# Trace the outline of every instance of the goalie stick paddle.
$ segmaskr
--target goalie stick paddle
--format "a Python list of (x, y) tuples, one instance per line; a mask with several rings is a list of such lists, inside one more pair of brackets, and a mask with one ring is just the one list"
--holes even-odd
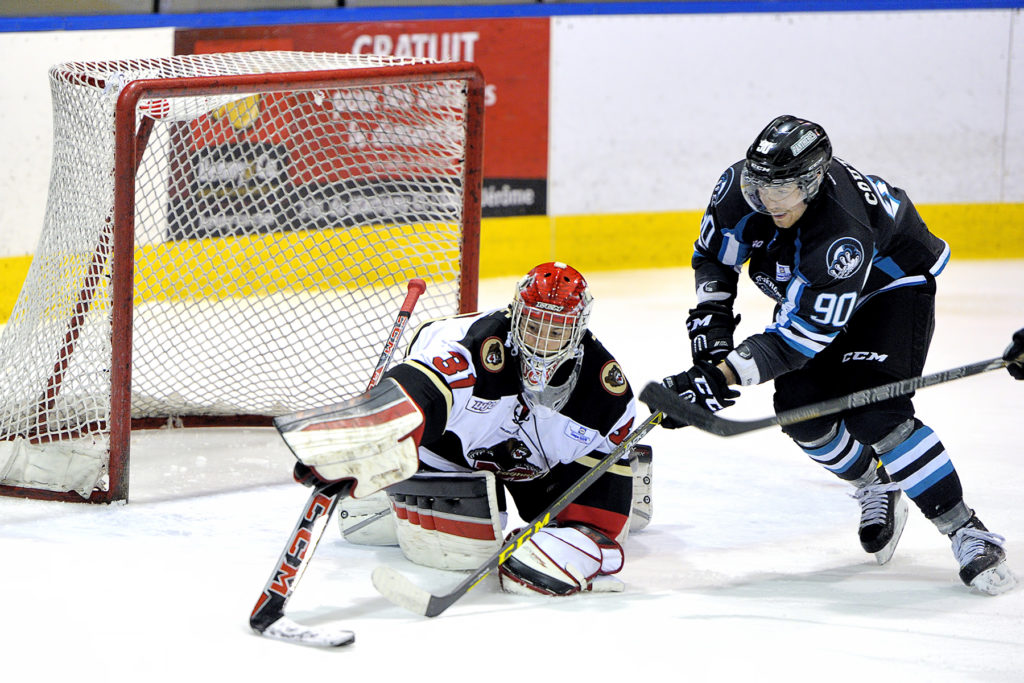
[[(302, 625), (284, 615), (284, 609), (307, 566), (339, 501), (351, 490), (352, 481), (341, 481), (314, 488), (293, 531), (250, 616), (250, 626), (258, 634), (291, 642), (323, 647), (337, 647), (353, 643), (356, 636), (350, 631), (327, 627)], [(408, 291), (367, 387), (367, 392), (377, 384), (389, 365), (407, 323), (419, 297), (426, 289), (425, 281), (415, 277), (408, 283)]]
[(660, 411), (673, 418), (719, 436), (729, 437), (777, 425), (785, 426), (906, 395), (923, 388), (1006, 367), (1007, 362), (1001, 358), (993, 358), (923, 376), (906, 379), (859, 391), (840, 397), (781, 412), (774, 416), (755, 420), (734, 420), (722, 417), (686, 401), (662, 384), (654, 382), (647, 383), (639, 398), (653, 410)]
[(505, 542), (502, 548), (491, 556), (459, 584), (446, 593), (434, 594), (416, 585), (398, 571), (388, 566), (379, 566), (372, 572), (372, 581), (376, 589), (391, 602), (419, 615), (430, 617), (438, 616), (477, 585), (496, 568), (500, 565), (534, 533), (549, 524), (553, 518), (588, 488), (606, 471), (662, 420), (664, 414), (657, 412), (650, 416), (635, 429), (614, 449), (575, 482), (534, 520)]

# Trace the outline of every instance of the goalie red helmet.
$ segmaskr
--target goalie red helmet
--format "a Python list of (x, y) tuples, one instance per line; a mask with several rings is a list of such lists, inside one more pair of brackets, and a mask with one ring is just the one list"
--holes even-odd
[(512, 307), (512, 343), (520, 358), (521, 375), (526, 395), (532, 402), (558, 411), (565, 403), (574, 385), (579, 371), (578, 362), (564, 374), (566, 379), (555, 385), (556, 374), (562, 366), (582, 353), (581, 344), (588, 325), (593, 300), (585, 279), (577, 270), (563, 263), (550, 262), (535, 266), (517, 285)]

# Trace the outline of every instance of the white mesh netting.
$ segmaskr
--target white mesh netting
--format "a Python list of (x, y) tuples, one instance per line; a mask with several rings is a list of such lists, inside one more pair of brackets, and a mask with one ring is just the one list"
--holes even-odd
[[(412, 76), (400, 83), (352, 86), (341, 80), (309, 89), (276, 85), (228, 95), (190, 95), (187, 83), (178, 94), (140, 100), (134, 121), (146, 146), (137, 167), (134, 209), (131, 417), (136, 418), (272, 415), (328, 404), (364, 390), (412, 276), (429, 283), (411, 322), (458, 313), (464, 224), (463, 190), (467, 150), (467, 84), (463, 78), (418, 80)], [(128, 248), (114, 242), (114, 109), (120, 89), (133, 80), (317, 71), (417, 64), (425, 60), (315, 53), (265, 52), (58, 65), (50, 71), (54, 117), (53, 166), (44, 228), (25, 285), (0, 340), (0, 485), (88, 494), (106, 488), (112, 373), (119, 331), (112, 329), (112, 250)]]

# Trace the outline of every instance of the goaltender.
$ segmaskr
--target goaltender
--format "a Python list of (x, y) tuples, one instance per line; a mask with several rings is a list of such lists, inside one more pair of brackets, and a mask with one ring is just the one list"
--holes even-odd
[[(473, 570), (501, 547), (508, 494), (522, 520), (532, 520), (627, 437), (635, 419), (634, 395), (617, 361), (587, 328), (593, 301), (586, 280), (576, 269), (559, 262), (539, 264), (518, 282), (511, 305), (501, 309), (431, 321), (419, 327), (403, 362), (389, 371), (379, 386), (348, 403), (354, 443), (380, 445), (373, 456), (377, 473), (392, 468), (396, 482), (383, 488), (363, 471), (357, 447), (325, 455), (300, 456), (295, 478), (308, 484), (356, 478), (353, 496), (342, 502), (342, 527), (348, 541), (376, 544), (398, 543), (408, 559), (430, 567)], [(634, 490), (632, 466), (649, 475), (650, 450), (640, 445), (597, 479), (548, 525), (533, 534), (500, 566), (500, 582), (505, 591), (562, 596), (585, 591), (619, 591), (624, 584), (613, 576), (625, 563), (621, 544), (629, 530)], [(356, 531), (355, 527), (389, 506), (393, 513)], [(649, 506), (639, 511), (634, 530), (649, 519)], [(637, 478), (648, 482), (637, 498), (649, 500), (649, 476)]]

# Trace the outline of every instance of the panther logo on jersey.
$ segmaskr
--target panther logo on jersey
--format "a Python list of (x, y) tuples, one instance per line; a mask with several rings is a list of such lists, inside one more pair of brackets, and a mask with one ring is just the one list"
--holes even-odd
[(472, 450), (466, 456), (475, 469), (492, 472), (500, 479), (506, 481), (527, 481), (536, 478), (542, 474), (540, 467), (528, 461), (532, 454), (527, 444), (516, 438), (511, 438), (488, 448), (480, 448)]
[(497, 373), (503, 369), (505, 362), (505, 357), (504, 346), (501, 340), (497, 337), (490, 337), (485, 339), (481, 346), (481, 359), (484, 367), (488, 372)]
[(621, 396), (628, 390), (628, 383), (619, 365), (616, 361), (612, 360), (605, 363), (601, 370), (600, 378), (603, 388), (611, 394), (615, 396)]
[(832, 243), (827, 252), (826, 259), (826, 265), (829, 275), (837, 279), (846, 279), (858, 272), (865, 259), (863, 247), (857, 239), (850, 237), (843, 237)]

